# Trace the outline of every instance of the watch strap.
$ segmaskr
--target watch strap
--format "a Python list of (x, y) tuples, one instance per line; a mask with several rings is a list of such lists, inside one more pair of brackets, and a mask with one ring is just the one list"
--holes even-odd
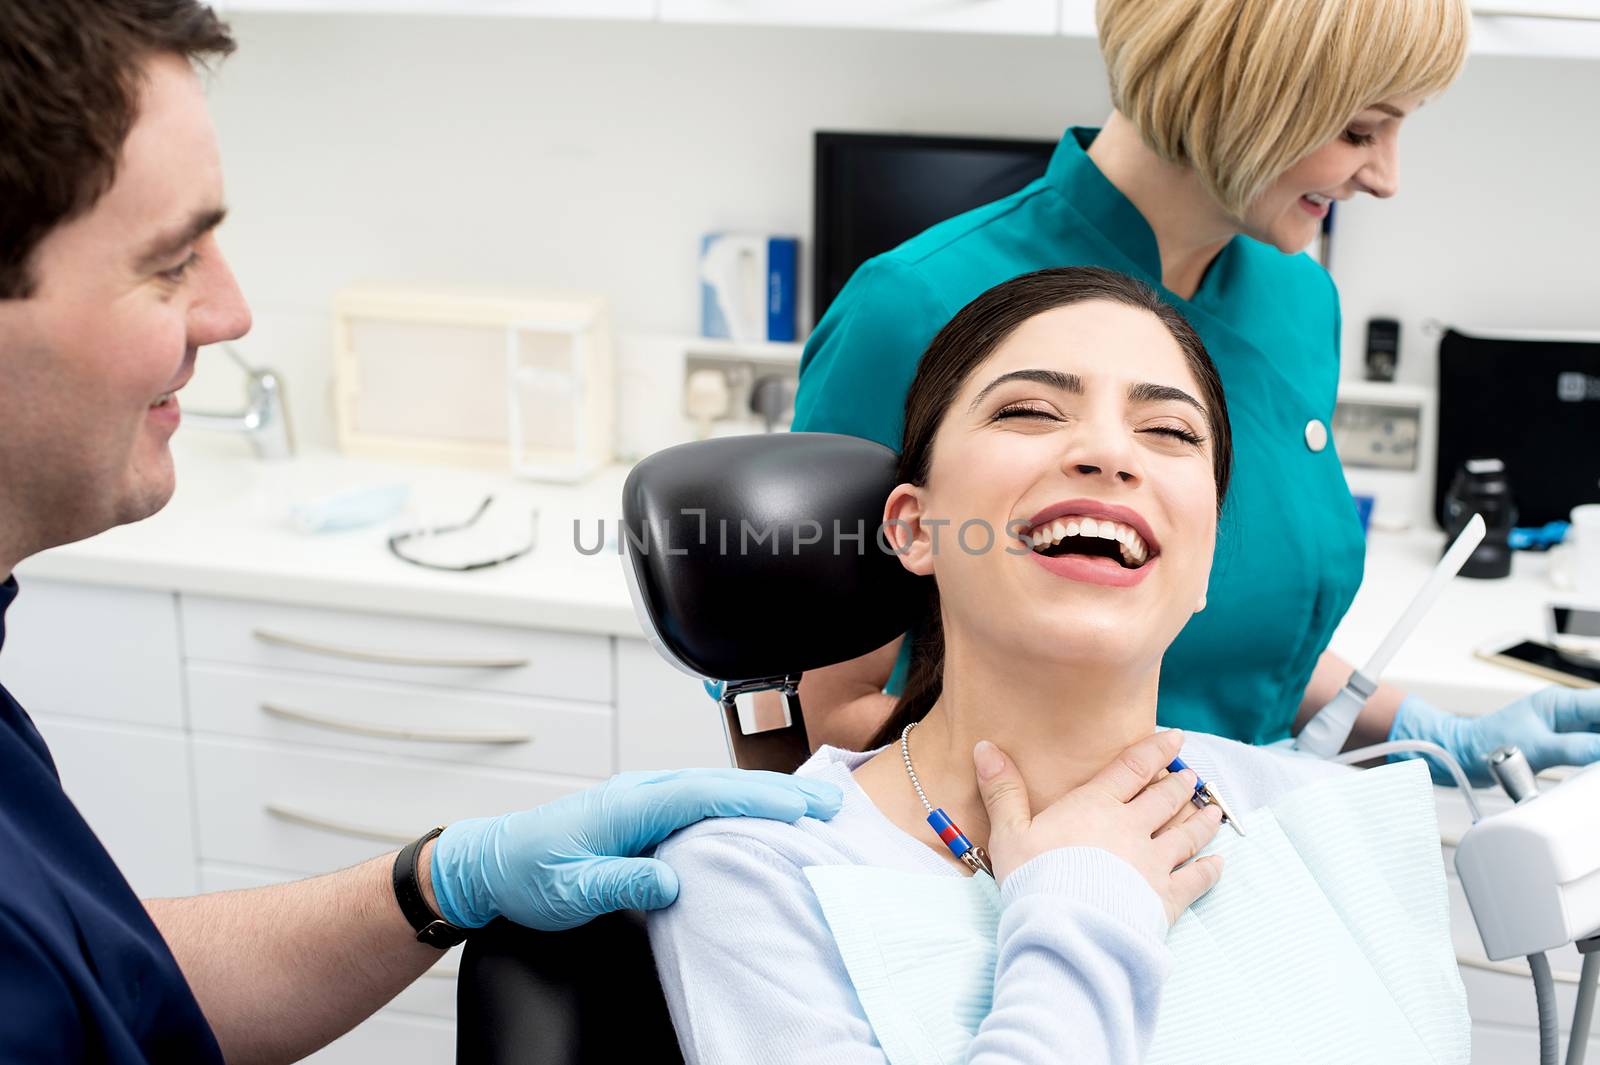
[(407, 845), (397, 854), (392, 873), (394, 893), (402, 913), (416, 932), (416, 940), (429, 946), (442, 950), (455, 946), (466, 938), (468, 931), (443, 920), (427, 903), (420, 887), (418, 861), (423, 846), (441, 834), (445, 826), (436, 826), (418, 839)]

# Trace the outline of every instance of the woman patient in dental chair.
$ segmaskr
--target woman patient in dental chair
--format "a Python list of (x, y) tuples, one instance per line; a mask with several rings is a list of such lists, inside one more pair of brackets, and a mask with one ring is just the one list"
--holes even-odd
[[(1144, 284), (1105, 270), (1066, 267), (1022, 276), (990, 290), (963, 309), (931, 343), (908, 394), (899, 483), (885, 503), (884, 522), (909, 570), (934, 577), (938, 595), (920, 631), (907, 689), (872, 752), (821, 748), (798, 772), (838, 783), (846, 798), (830, 822), (708, 821), (676, 835), (658, 851), (680, 874), (678, 903), (649, 917), (650, 938), (683, 1051), (689, 1062), (899, 1062), (868, 997), (806, 870), (867, 866), (936, 878), (988, 877), (956, 858), (927, 822), (929, 808), (942, 808), (991, 861), (999, 915), (993, 929), (992, 999), (958, 1058), (930, 1052), (913, 1060), (1134, 1062), (1146, 1056), (1170, 965), (1168, 929), (1225, 874), (1220, 856), (1194, 857), (1220, 830), (1218, 807), (1193, 805), (1194, 772), (1166, 773), (1177, 755), (1220, 791), (1248, 829), (1251, 812), (1312, 781), (1354, 772), (1322, 761), (1155, 725), (1162, 653), (1204, 601), (1232, 463), (1228, 414), (1218, 373), (1192, 328)], [(1224, 1016), (1240, 1004), (1216, 1002)]]

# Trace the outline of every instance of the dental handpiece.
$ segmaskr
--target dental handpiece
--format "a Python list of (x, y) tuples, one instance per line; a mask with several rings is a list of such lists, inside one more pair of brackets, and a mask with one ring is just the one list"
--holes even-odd
[[(1195, 772), (1196, 781), (1191, 801), (1198, 808), (1202, 809), (1208, 805), (1216, 805), (1222, 815), (1222, 820), (1230, 826), (1241, 837), (1245, 835), (1243, 828), (1219, 793)], [(1174, 758), (1167, 768), (1170, 773), (1175, 774), (1192, 769), (1180, 758)]]

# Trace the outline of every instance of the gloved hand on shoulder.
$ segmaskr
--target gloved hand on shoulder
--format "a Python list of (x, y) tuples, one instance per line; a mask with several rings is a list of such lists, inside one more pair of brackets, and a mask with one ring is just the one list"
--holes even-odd
[(792, 822), (806, 816), (828, 819), (841, 807), (842, 793), (833, 784), (778, 773), (729, 769), (693, 769), (674, 772), (626, 772), (590, 789), (531, 810), (453, 823), (438, 837), (431, 859), (431, 875), (441, 917), (457, 927), (477, 928), (500, 916), (536, 929), (557, 930), (578, 926), (601, 914), (621, 909), (656, 909), (673, 903), (679, 891), (677, 875), (664, 861), (640, 856), (677, 830), (709, 817), (752, 816)]

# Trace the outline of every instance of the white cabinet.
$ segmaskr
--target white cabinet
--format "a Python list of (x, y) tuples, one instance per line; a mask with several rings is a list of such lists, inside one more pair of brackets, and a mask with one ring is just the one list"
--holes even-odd
[[(0, 677), (35, 716), (60, 768), (65, 788), (141, 896), (175, 895), (264, 884), (327, 872), (399, 847), (438, 822), (534, 807), (602, 780), (620, 768), (657, 769), (729, 765), (719, 709), (697, 680), (668, 666), (643, 640), (25, 579), (9, 617)], [(375, 1061), (409, 1065), (452, 1060), (456, 960), (451, 955), (356, 1030), (308, 1060), (324, 1065)]]
[(1473, 4), (1472, 47), (1473, 54), (1600, 58), (1600, 7), (1591, 0), (1478, 0)]
[[(1094, 0), (212, 0), (225, 13), (319, 13), (373, 15), (483, 16), (600, 19), (781, 26), (803, 26), (1083, 37), (1095, 38)], [(1600, 57), (1600, 26), (1592, 0), (1474, 0), (1472, 49), (1475, 54), (1574, 57)]]
[(387, 1065), (438, 1065), (455, 1060), (455, 1025), (450, 1021), (384, 1009), (327, 1047), (303, 1060), (304, 1065), (371, 1065), (377, 1061)]
[(666, 21), (821, 26), (1040, 35), (1057, 33), (1058, 0), (661, 0), (661, 18)]
[(1095, 15), (1095, 0), (1060, 0), (1058, 32), (1064, 36), (1098, 37)]
[(619, 752), (617, 765), (620, 770), (670, 769), (688, 767), (725, 767), (731, 765), (723, 731), (721, 706), (708, 695), (700, 681), (671, 667), (643, 640), (618, 638), (615, 642)]
[(57, 765), (63, 787), (140, 897), (167, 897), (193, 894), (197, 888), (196, 857), (193, 834), (191, 780), (187, 742), (180, 732), (109, 724), (40, 714), (34, 717)]
[(476, 16), (513, 16), (648, 20), (655, 18), (657, 0), (222, 0), (221, 7), (224, 12), (411, 14), (434, 14)]
[(19, 583), (19, 594), (6, 616), (6, 644), (0, 659), (0, 679), (30, 714), (56, 714), (176, 728), (183, 727), (182, 671), (175, 596), (170, 593), (35, 580), (25, 577)]
[(6, 617), (6, 645), (0, 657), (0, 679), (34, 719), (52, 753), (65, 790), (138, 893), (149, 896), (191, 894), (197, 887), (189, 752), (183, 724), (182, 675), (174, 595), (170, 594), (22, 579), (18, 597)]

